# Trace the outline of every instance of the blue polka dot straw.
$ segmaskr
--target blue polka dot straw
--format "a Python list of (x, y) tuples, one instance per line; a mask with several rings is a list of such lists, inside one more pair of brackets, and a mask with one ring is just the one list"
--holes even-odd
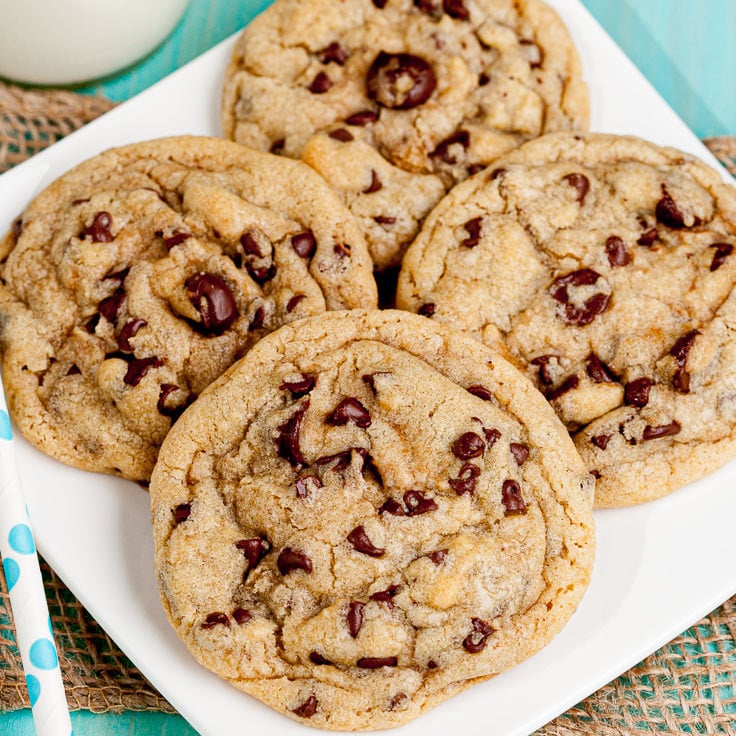
[(0, 383), (0, 556), (13, 612), (18, 647), (21, 653), (36, 732), (40, 736), (69, 736), (72, 730), (45, 594), (34, 539), (17, 469), (11, 424), (8, 415), (5, 396)]

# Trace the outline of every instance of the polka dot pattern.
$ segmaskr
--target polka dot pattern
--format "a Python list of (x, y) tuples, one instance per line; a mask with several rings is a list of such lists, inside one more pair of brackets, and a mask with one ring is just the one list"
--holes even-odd
[(11, 591), (18, 580), (20, 576), (20, 568), (17, 562), (11, 558), (7, 558), (3, 560), (3, 568), (7, 586), (9, 592)]
[(0, 410), (0, 439), (4, 440), (8, 440), (12, 439), (12, 430), (10, 420), (7, 412), (1, 409)]
[(41, 684), (38, 678), (32, 674), (28, 674), (26, 677), (26, 681), (31, 707), (35, 706), (41, 693)]
[(29, 652), (29, 657), (32, 664), (36, 667), (43, 670), (50, 670), (54, 668), (58, 665), (58, 657), (53, 642), (49, 639), (42, 638), (36, 640), (31, 646)]
[(36, 552), (32, 533), (30, 527), (26, 524), (17, 524), (11, 528), (8, 537), (8, 544), (12, 550), (20, 554), (32, 554)]

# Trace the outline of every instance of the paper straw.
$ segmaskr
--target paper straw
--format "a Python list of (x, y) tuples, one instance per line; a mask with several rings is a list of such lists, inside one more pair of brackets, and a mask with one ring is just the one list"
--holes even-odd
[(0, 381), (0, 554), (12, 608), (18, 645), (21, 654), (36, 732), (40, 736), (71, 736), (72, 727), (63, 684), (34, 538), (20, 482), (11, 427), (3, 388)]

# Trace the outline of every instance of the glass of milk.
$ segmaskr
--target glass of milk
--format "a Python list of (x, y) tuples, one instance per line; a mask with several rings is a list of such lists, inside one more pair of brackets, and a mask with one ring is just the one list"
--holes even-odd
[(0, 24), (0, 77), (29, 84), (52, 85), (66, 85), (92, 80), (112, 73), (138, 60), (157, 46), (173, 29), (185, 10), (188, 0), (2, 0), (0, 4), (2, 17)]

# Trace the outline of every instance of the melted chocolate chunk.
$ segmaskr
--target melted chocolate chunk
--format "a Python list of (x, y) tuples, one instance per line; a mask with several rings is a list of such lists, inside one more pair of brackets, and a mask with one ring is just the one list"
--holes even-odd
[(367, 384), (371, 388), (374, 393), (376, 392), (375, 379), (375, 375), (391, 375), (391, 371), (376, 371), (370, 374), (366, 374), (361, 377), (363, 382)]
[(262, 252), (260, 244), (253, 233), (249, 231), (243, 234), (240, 238), (240, 242), (243, 247), (243, 250), (246, 255), (253, 256), (259, 258), (263, 257), (264, 253)]
[(429, 63), (421, 58), (407, 53), (391, 54), (380, 51), (372, 63), (367, 73), (366, 86), (368, 97), (384, 107), (401, 110), (414, 108), (428, 100), (436, 86), (436, 77)]
[(733, 245), (726, 243), (713, 243), (710, 247), (716, 249), (710, 266), (710, 271), (712, 272), (717, 270), (733, 252)]
[(279, 387), (280, 390), (289, 390), (291, 393), (293, 398), (299, 398), (311, 392), (316, 383), (316, 379), (314, 375), (301, 373), (301, 380), (291, 381), (284, 381)]
[(114, 324), (116, 320), (125, 298), (125, 292), (121, 290), (113, 294), (113, 295), (102, 300), (98, 306), (98, 309), (101, 315), (105, 317), (108, 321)]
[(546, 392), (545, 396), (550, 402), (559, 398), (571, 390), (577, 388), (579, 384), (579, 380), (578, 376), (574, 375), (568, 377), (563, 383), (553, 390)]
[(470, 653), (477, 653), (481, 651), (485, 648), (488, 638), (494, 631), (490, 624), (483, 620), (475, 617), (471, 619), (472, 629), (471, 633), (463, 640), (462, 644), (463, 648)]
[(248, 563), (249, 569), (254, 568), (259, 562), (271, 549), (271, 543), (266, 539), (259, 537), (239, 540), (235, 543), (236, 548), (242, 551)]
[(502, 486), (502, 503), (504, 507), (504, 516), (524, 514), (528, 511), (525, 503), (521, 494), (521, 489), (519, 484), (516, 480), (506, 479)]
[(657, 426), (647, 425), (643, 432), (642, 440), (651, 440), (678, 434), (681, 430), (681, 425), (676, 421), (672, 421), (671, 423)]
[(575, 189), (577, 193), (577, 201), (582, 205), (586, 197), (590, 187), (589, 179), (585, 175), (578, 173), (572, 173), (563, 177), (563, 181)]
[(446, 13), (452, 17), (459, 20), (469, 20), (470, 15), (468, 10), (465, 6), (463, 0), (443, 0), (443, 8)]
[(673, 377), (673, 385), (676, 391), (685, 394), (689, 393), (690, 387), (690, 375), (685, 369), (689, 354), (695, 340), (701, 333), (697, 330), (691, 330), (677, 340), (669, 353), (675, 360), (678, 366)]
[(207, 615), (205, 621), (201, 624), (201, 628), (206, 629), (210, 629), (218, 625), (223, 625), (229, 628), (230, 624), (229, 617), (224, 612), (214, 612)]
[(382, 557), (386, 549), (375, 547), (367, 535), (363, 526), (361, 525), (352, 530), (348, 535), (347, 538), (356, 551), (374, 557)]
[(377, 591), (369, 596), (369, 600), (386, 603), (388, 608), (394, 609), (393, 599), (400, 589), (400, 585), (392, 585), (382, 591)]
[(351, 246), (347, 244), (336, 244), (333, 248), (333, 252), (341, 258), (348, 257), (350, 256)]
[(314, 695), (310, 695), (309, 698), (300, 705), (292, 710), (293, 713), (302, 718), (310, 718), (317, 712), (318, 700)]
[(68, 376), (81, 374), (81, 370), (79, 368), (76, 364), (72, 364), (69, 368), (66, 374)]
[(232, 612), (232, 616), (238, 625), (243, 625), (252, 620), (253, 614), (249, 610), (239, 607)]
[(129, 340), (136, 335), (141, 328), (147, 325), (146, 320), (138, 318), (126, 323), (121, 330), (117, 338), (117, 343), (120, 350), (126, 352), (133, 352), (133, 348), (130, 344)]
[(364, 603), (356, 601), (350, 601), (348, 611), (346, 618), (347, 620), (348, 630), (352, 639), (357, 637), (363, 622), (363, 609), (365, 605)]
[(328, 136), (333, 139), (342, 142), (349, 142), (354, 140), (354, 136), (347, 130), (343, 128), (339, 128), (329, 132)]
[(656, 228), (650, 228), (641, 235), (637, 241), (637, 244), (641, 246), (648, 247), (652, 245), (658, 238), (658, 232)]
[(373, 3), (376, 8), (380, 9), (384, 9), (388, 1), (389, 0), (372, 0)]
[(378, 119), (378, 113), (371, 110), (364, 110), (353, 114), (348, 117), (345, 122), (350, 125), (362, 127), (376, 122)]
[(614, 372), (593, 353), (590, 353), (586, 360), (586, 370), (589, 377), (596, 383), (611, 383), (616, 382), (620, 379)]
[(253, 281), (260, 285), (263, 285), (274, 278), (277, 270), (275, 265), (272, 264), (268, 266), (260, 267), (255, 266), (249, 262), (245, 262), (245, 267), (247, 272)]
[(525, 444), (517, 443), (510, 443), (510, 451), (518, 465), (521, 466), (525, 463), (529, 456), (529, 448)]
[(24, 225), (22, 217), (18, 216), (13, 222), (11, 227), (11, 231), (14, 239), (17, 241), (20, 237), (23, 231)]
[(200, 315), (201, 319), (201, 326), (207, 334), (219, 335), (230, 327), (239, 314), (233, 293), (227, 283), (220, 277), (211, 273), (198, 273), (189, 277), (185, 283), (191, 302)]
[(438, 508), (436, 502), (431, 498), (424, 496), (420, 491), (414, 490), (409, 490), (403, 494), (403, 499), (407, 509), (407, 516), (414, 516), (419, 515), (433, 511)]
[(280, 138), (272, 143), (270, 147), (270, 152), (276, 155), (278, 155), (282, 153), (285, 146), (285, 138)]
[(622, 267), (628, 265), (631, 260), (631, 256), (623, 240), (617, 236), (611, 236), (607, 238), (605, 246), (608, 257), (609, 263), (612, 267)]
[(602, 450), (605, 450), (611, 437), (611, 435), (604, 434), (591, 437), (591, 442), (597, 447)]
[(645, 377), (641, 377), (626, 384), (624, 398), (625, 404), (638, 407), (644, 407), (648, 403), (650, 391), (654, 383), (651, 379)]
[(174, 515), (175, 523), (178, 524), (188, 519), (190, 515), (191, 511), (191, 504), (187, 503), (176, 505), (172, 511)]
[(370, 185), (365, 189), (363, 190), (362, 194), (367, 194), (376, 192), (382, 189), (383, 185), (375, 170), (371, 170), (371, 175), (372, 177)]
[(320, 57), (321, 61), (325, 64), (333, 62), (341, 66), (343, 66), (349, 55), (347, 51), (337, 42), (333, 42), (317, 53)]
[(397, 666), (397, 657), (393, 656), (394, 657), (363, 657), (357, 660), (357, 666), (361, 668), (370, 669), (377, 669), (383, 667), (393, 667)]
[(405, 510), (401, 503), (395, 499), (389, 497), (379, 509), (379, 514), (386, 513), (396, 516), (405, 516)]
[(160, 413), (165, 416), (173, 416), (178, 409), (170, 409), (166, 403), (169, 395), (181, 389), (175, 384), (164, 383), (166, 384), (161, 384), (160, 388), (159, 397), (157, 403), (157, 408)]
[(325, 72), (319, 72), (308, 87), (309, 91), (315, 94), (325, 94), (333, 85), (333, 83)]
[(461, 240), (461, 245), (468, 248), (473, 248), (479, 243), (482, 225), (482, 217), (477, 217), (466, 222), (463, 227), (470, 236), (462, 241)]
[(352, 397), (347, 397), (341, 401), (328, 418), (328, 422), (336, 426), (342, 426), (350, 422), (361, 428), (368, 428), (371, 424), (371, 418), (368, 411), (361, 402)]
[(427, 554), (425, 556), (436, 565), (440, 566), (445, 559), (449, 552), (449, 549), (440, 549)]
[(316, 651), (312, 651), (309, 656), (311, 662), (317, 665), (332, 665), (332, 662), (324, 657)]
[(438, 158), (442, 161), (451, 165), (457, 163), (457, 157), (450, 152), (451, 145), (459, 145), (466, 151), (470, 144), (470, 135), (468, 131), (461, 129), (439, 143), (435, 149), (429, 154), (431, 158)]
[(662, 194), (662, 198), (658, 201), (655, 211), (657, 221), (671, 228), (676, 229), (685, 227), (684, 215), (668, 192), (664, 184), (662, 184), (661, 188)]
[(420, 306), (417, 313), (422, 316), (430, 318), (435, 314), (436, 308), (436, 304), (429, 302), (431, 303), (426, 303)]
[(486, 442), (486, 448), (489, 449), (500, 439), (501, 433), (498, 429), (494, 428), (487, 428), (483, 427), (483, 432)]
[(79, 235), (80, 239), (84, 239), (88, 237), (94, 242), (108, 243), (113, 241), (115, 236), (112, 233), (110, 229), (112, 225), (112, 216), (107, 211), (102, 211), (95, 214), (92, 223), (84, 228)]
[(473, 432), (466, 432), (456, 439), (451, 448), (453, 455), (459, 459), (467, 460), (481, 456), (485, 449), (485, 444), (482, 438), (477, 434)]
[(492, 395), (490, 391), (481, 385), (476, 384), (466, 388), (467, 391), (473, 395), (483, 400), (488, 401), (492, 400)]
[(464, 463), (460, 470), (458, 479), (449, 479), (449, 484), (458, 496), (466, 494), (473, 494), (475, 489), (477, 477), (480, 475), (480, 468), (472, 463)]
[(279, 435), (275, 441), (278, 449), (278, 455), (286, 460), (293, 466), (300, 466), (306, 464), (299, 445), (299, 436), (304, 415), (309, 405), (309, 399), (305, 399), (299, 406), (293, 415), (285, 422), (278, 427)]
[(347, 469), (350, 464), (352, 453), (352, 449), (351, 449), (331, 455), (320, 457), (315, 461), (318, 466), (323, 466), (335, 462), (332, 470), (336, 472), (341, 472)]
[(125, 384), (132, 387), (137, 386), (150, 369), (162, 366), (164, 361), (156, 357), (150, 357), (146, 358), (136, 359), (130, 361), (125, 375), (123, 380)]
[(192, 233), (181, 230), (174, 230), (169, 236), (161, 236), (168, 251), (177, 245), (192, 237)]
[(610, 295), (598, 293), (592, 295), (579, 307), (571, 303), (568, 292), (568, 287), (573, 286), (594, 285), (602, 276), (590, 268), (584, 268), (559, 277), (553, 282), (551, 296), (560, 303), (564, 305), (564, 320), (569, 324), (577, 326), (584, 326), (589, 324), (599, 315), (607, 309), (610, 299)]
[(552, 378), (549, 373), (548, 365), (549, 361), (555, 356), (549, 355), (544, 355), (533, 359), (530, 363), (538, 368), (538, 377), (541, 384), (545, 386), (550, 386), (553, 382)]
[(295, 486), (296, 490), (296, 494), (298, 498), (307, 498), (310, 494), (310, 488), (315, 490), (324, 487), (321, 479), (315, 476), (307, 475), (309, 476), (303, 476), (297, 479)]
[(264, 323), (265, 315), (265, 311), (262, 306), (257, 308), (252, 318), (251, 322), (249, 326), (249, 332), (251, 332), (262, 328)]
[(285, 547), (278, 556), (277, 561), (277, 567), (280, 573), (284, 576), (296, 570), (302, 570), (308, 574), (312, 572), (312, 563), (310, 558), (303, 552), (289, 547)]
[(290, 298), (286, 305), (286, 312), (291, 313), (298, 305), (302, 300), (306, 299), (306, 295), (302, 294), (296, 294)]

